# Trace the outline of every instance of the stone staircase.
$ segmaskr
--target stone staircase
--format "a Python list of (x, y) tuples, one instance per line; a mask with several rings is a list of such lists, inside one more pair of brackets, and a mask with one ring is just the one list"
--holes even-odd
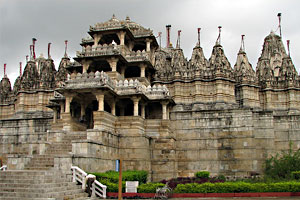
[(77, 185), (71, 181), (71, 179), (58, 171), (52, 170), (54, 171), (49, 170), (45, 171), (39, 170), (16, 170), (10, 171), (6, 171), (0, 172), (0, 199), (7, 200), (27, 199), (38, 200), (49, 199), (53, 200), (82, 199), (88, 199), (87, 194), (81, 189), (81, 185)]
[(62, 137), (60, 141), (49, 142), (50, 144), (43, 155), (34, 155), (30, 162), (26, 165), (24, 170), (0, 171), (0, 199), (11, 200), (23, 199), (44, 200), (63, 200), (76, 199), (78, 200), (89, 199), (87, 194), (81, 189), (81, 185), (77, 185), (73, 183), (70, 174), (66, 174), (54, 169), (54, 159), (56, 155), (62, 155), (72, 153), (72, 140), (86, 139), (86, 132), (72, 132), (74, 133), (67, 134)]

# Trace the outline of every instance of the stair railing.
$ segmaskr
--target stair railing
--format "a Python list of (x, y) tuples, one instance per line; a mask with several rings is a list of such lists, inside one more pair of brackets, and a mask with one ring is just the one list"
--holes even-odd
[[(86, 187), (86, 177), (88, 174), (84, 171), (78, 167), (76, 166), (72, 166), (71, 168), (72, 172), (73, 182), (78, 182), (82, 184), (82, 189), (85, 189)], [(95, 180), (92, 185), (92, 197), (94, 197), (98, 196), (102, 198), (106, 198), (106, 192), (107, 186), (104, 185), (99, 182), (100, 181)]]
[(0, 167), (0, 171), (6, 171), (7, 169), (7, 165), (4, 165)]
[(73, 180), (71, 181), (76, 182), (78, 182), (82, 184), (82, 189), (85, 189), (85, 178), (87, 175), (87, 173), (78, 167), (76, 166), (71, 166)]

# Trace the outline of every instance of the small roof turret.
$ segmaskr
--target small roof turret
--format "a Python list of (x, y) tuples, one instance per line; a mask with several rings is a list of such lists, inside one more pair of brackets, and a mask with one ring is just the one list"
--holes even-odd
[(234, 70), (235, 80), (239, 83), (251, 82), (252, 83), (257, 81), (256, 77), (255, 72), (252, 67), (252, 66), (249, 62), (248, 58), (245, 51), (244, 40), (244, 35), (242, 35), (241, 44), (241, 46), (238, 53), (237, 58), (236, 64), (234, 66)]

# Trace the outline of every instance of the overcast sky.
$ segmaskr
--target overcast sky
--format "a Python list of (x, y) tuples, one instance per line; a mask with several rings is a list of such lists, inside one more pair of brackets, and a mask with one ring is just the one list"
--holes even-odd
[(64, 41), (68, 39), (68, 55), (74, 58), (76, 51), (81, 50), (80, 44), (81, 38), (86, 37), (90, 25), (109, 20), (114, 13), (118, 19), (125, 19), (127, 15), (134, 21), (147, 28), (151, 28), (155, 35), (162, 31), (162, 43), (165, 47), (165, 24), (171, 24), (171, 42), (176, 45), (177, 30), (181, 30), (181, 46), (186, 57), (190, 59), (193, 48), (197, 41), (197, 28), (201, 27), (201, 42), (206, 58), (209, 59), (214, 44), (218, 34), (218, 26), (222, 25), (222, 46), (233, 68), (240, 45), (241, 34), (245, 34), (245, 46), (248, 57), (254, 69), (262, 49), (263, 40), (272, 30), (276, 31), (278, 24), (277, 13), (282, 13), (282, 30), (284, 45), (289, 38), (290, 42), (291, 56), (298, 72), (300, 68), (300, 0), (294, 0), (169, 0), (44, 0), (0, 0), (0, 78), (3, 78), (3, 65), (7, 62), (7, 73), (12, 83), (19, 74), (19, 62), (23, 62), (23, 69), (25, 65), (25, 56), (29, 54), (29, 46), (32, 42), (33, 37), (37, 39), (36, 46), (36, 53), (38, 57), (42, 52), (47, 57), (47, 43), (52, 42), (51, 55), (55, 62), (56, 67), (64, 53)]

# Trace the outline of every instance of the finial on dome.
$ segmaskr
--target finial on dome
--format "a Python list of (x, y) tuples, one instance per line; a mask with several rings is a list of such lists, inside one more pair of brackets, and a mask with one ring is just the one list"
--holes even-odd
[(178, 30), (178, 36), (176, 46), (176, 48), (178, 48), (179, 50), (180, 46), (180, 36), (181, 30)]
[(281, 13), (279, 13), (277, 14), (279, 22), (278, 28), (280, 32), (280, 37), (282, 37), (281, 28)]
[(48, 43), (48, 59), (51, 59), (50, 51), (50, 47), (51, 43)]
[(201, 28), (197, 28), (198, 34), (198, 42), (196, 46), (200, 47), (200, 32)]
[(221, 30), (222, 26), (218, 26), (219, 32), (219, 33), (218, 37), (216, 41), (216, 45), (221, 45)]
[(129, 22), (130, 20), (130, 18), (127, 14), (126, 19), (126, 21)]
[(18, 63), (20, 64), (20, 78), (22, 75), (22, 62)]
[(241, 35), (241, 44), (239, 53), (244, 52), (245, 52), (245, 48), (244, 39), (245, 35)]
[(287, 40), (287, 43), (288, 55), (290, 58), (290, 40)]
[(68, 40), (65, 40), (65, 50), (64, 57), (68, 57), (67, 54), (67, 46)]
[(40, 58), (44, 58), (43, 53), (40, 53), (39, 59)]
[(4, 78), (6, 78), (7, 77), (6, 72), (6, 65), (8, 64), (4, 63)]

